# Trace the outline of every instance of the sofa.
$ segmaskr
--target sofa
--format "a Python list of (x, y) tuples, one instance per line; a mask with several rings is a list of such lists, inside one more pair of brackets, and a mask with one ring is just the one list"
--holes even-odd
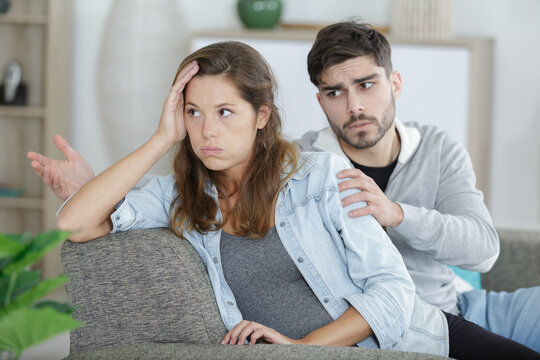
[[(70, 333), (70, 359), (241, 359), (245, 358), (280, 359), (328, 358), (333, 359), (445, 359), (442, 357), (417, 353), (343, 347), (333, 347), (298, 345), (276, 345), (260, 344), (253, 346), (220, 345), (226, 330), (221, 319), (204, 264), (198, 254), (187, 241), (180, 240), (169, 229), (147, 229), (108, 235), (86, 243), (74, 243), (67, 241), (63, 244), (61, 253), (64, 270), (70, 279), (65, 286), (68, 303), (76, 307), (74, 317), (84, 325)], [(493, 290), (512, 290), (522, 287), (540, 284), (540, 233), (518, 231), (500, 230), (501, 254), (493, 269), (482, 277), (484, 287)]]

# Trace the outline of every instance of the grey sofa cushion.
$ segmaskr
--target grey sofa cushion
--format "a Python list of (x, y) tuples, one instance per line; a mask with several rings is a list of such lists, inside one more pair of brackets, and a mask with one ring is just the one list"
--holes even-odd
[(109, 347), (91, 350), (69, 356), (67, 360), (91, 360), (126, 359), (220, 359), (261, 359), (274, 360), (297, 359), (334, 359), (338, 360), (353, 359), (405, 360), (428, 360), (449, 359), (440, 356), (408, 352), (389, 351), (370, 349), (363, 349), (352, 347), (333, 347), (298, 345), (267, 345), (263, 344), (251, 346), (184, 344), (176, 343), (172, 344), (140, 344), (132, 346), (125, 346)]
[(501, 247), (499, 258), (491, 270), (487, 273), (482, 275), (482, 286), (488, 290), (501, 291), (513, 291), (519, 288), (535, 286), (540, 285), (540, 232), (498, 229)]
[(177, 237), (168, 229), (153, 229), (118, 233), (84, 243), (65, 242), (62, 248), (62, 260), (65, 272), (71, 278), (66, 286), (67, 302), (79, 307), (73, 316), (85, 324), (70, 334), (70, 353), (108, 345), (131, 344), (151, 342), (219, 343), (226, 332), (218, 310), (204, 265), (199, 256), (188, 242)]

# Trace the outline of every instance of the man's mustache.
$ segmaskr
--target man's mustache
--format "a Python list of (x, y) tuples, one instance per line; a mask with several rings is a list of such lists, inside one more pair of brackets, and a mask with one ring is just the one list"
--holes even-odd
[(343, 130), (345, 130), (350, 126), (354, 124), (354, 123), (362, 120), (366, 120), (374, 122), (378, 121), (377, 120), (377, 118), (373, 116), (371, 116), (364, 114), (361, 114), (357, 115), (351, 115), (350, 119), (343, 125)]

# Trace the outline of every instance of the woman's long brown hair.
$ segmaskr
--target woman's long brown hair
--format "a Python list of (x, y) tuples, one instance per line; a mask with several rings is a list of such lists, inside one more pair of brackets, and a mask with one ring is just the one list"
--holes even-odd
[[(225, 222), (229, 222), (236, 235), (259, 238), (265, 235), (273, 223), (275, 201), (280, 190), (297, 168), (298, 160), (296, 147), (281, 137), (281, 119), (274, 98), (277, 87), (270, 67), (259, 53), (248, 45), (238, 42), (221, 42), (204, 47), (188, 56), (179, 67), (177, 74), (195, 59), (198, 63), (199, 70), (196, 76), (223, 75), (234, 83), (243, 99), (250, 103), (257, 114), (262, 105), (268, 106), (272, 111), (265, 127), (257, 131), (251, 162), (245, 178), (239, 183), (231, 183), (232, 179), (225, 178), (222, 173), (207, 169), (193, 151), (188, 135), (182, 142), (174, 161), (174, 170), (178, 195), (171, 205), (171, 222), (173, 231), (180, 237), (184, 238), (183, 233), (193, 231), (204, 233), (222, 228)], [(226, 206), (222, 209), (223, 220), (217, 219), (218, 203), (207, 193), (210, 182), (215, 185)], [(231, 207), (229, 198), (234, 193), (237, 197), (235, 205)], [(232, 186), (236, 190), (232, 193), (225, 191)]]

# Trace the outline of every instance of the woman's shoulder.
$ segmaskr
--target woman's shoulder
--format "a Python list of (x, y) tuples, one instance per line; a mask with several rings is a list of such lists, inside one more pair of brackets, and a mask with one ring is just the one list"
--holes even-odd
[(139, 191), (143, 193), (163, 194), (163, 198), (171, 199), (175, 196), (177, 191), (176, 186), (176, 179), (174, 174), (169, 174), (167, 175), (145, 175), (137, 184), (134, 189), (135, 191)]
[(351, 167), (350, 163), (347, 162), (344, 158), (337, 154), (330, 152), (303, 152), (299, 154), (300, 161), (302, 168), (306, 168), (306, 171), (310, 171), (314, 169), (327, 172), (327, 170), (334, 169), (340, 171)]
[(342, 170), (350, 168), (350, 164), (344, 159), (338, 155), (330, 152), (302, 152), (299, 156), (299, 168), (295, 178), (298, 180), (308, 178), (316, 178), (329, 179), (333, 182), (337, 182), (336, 174)]

